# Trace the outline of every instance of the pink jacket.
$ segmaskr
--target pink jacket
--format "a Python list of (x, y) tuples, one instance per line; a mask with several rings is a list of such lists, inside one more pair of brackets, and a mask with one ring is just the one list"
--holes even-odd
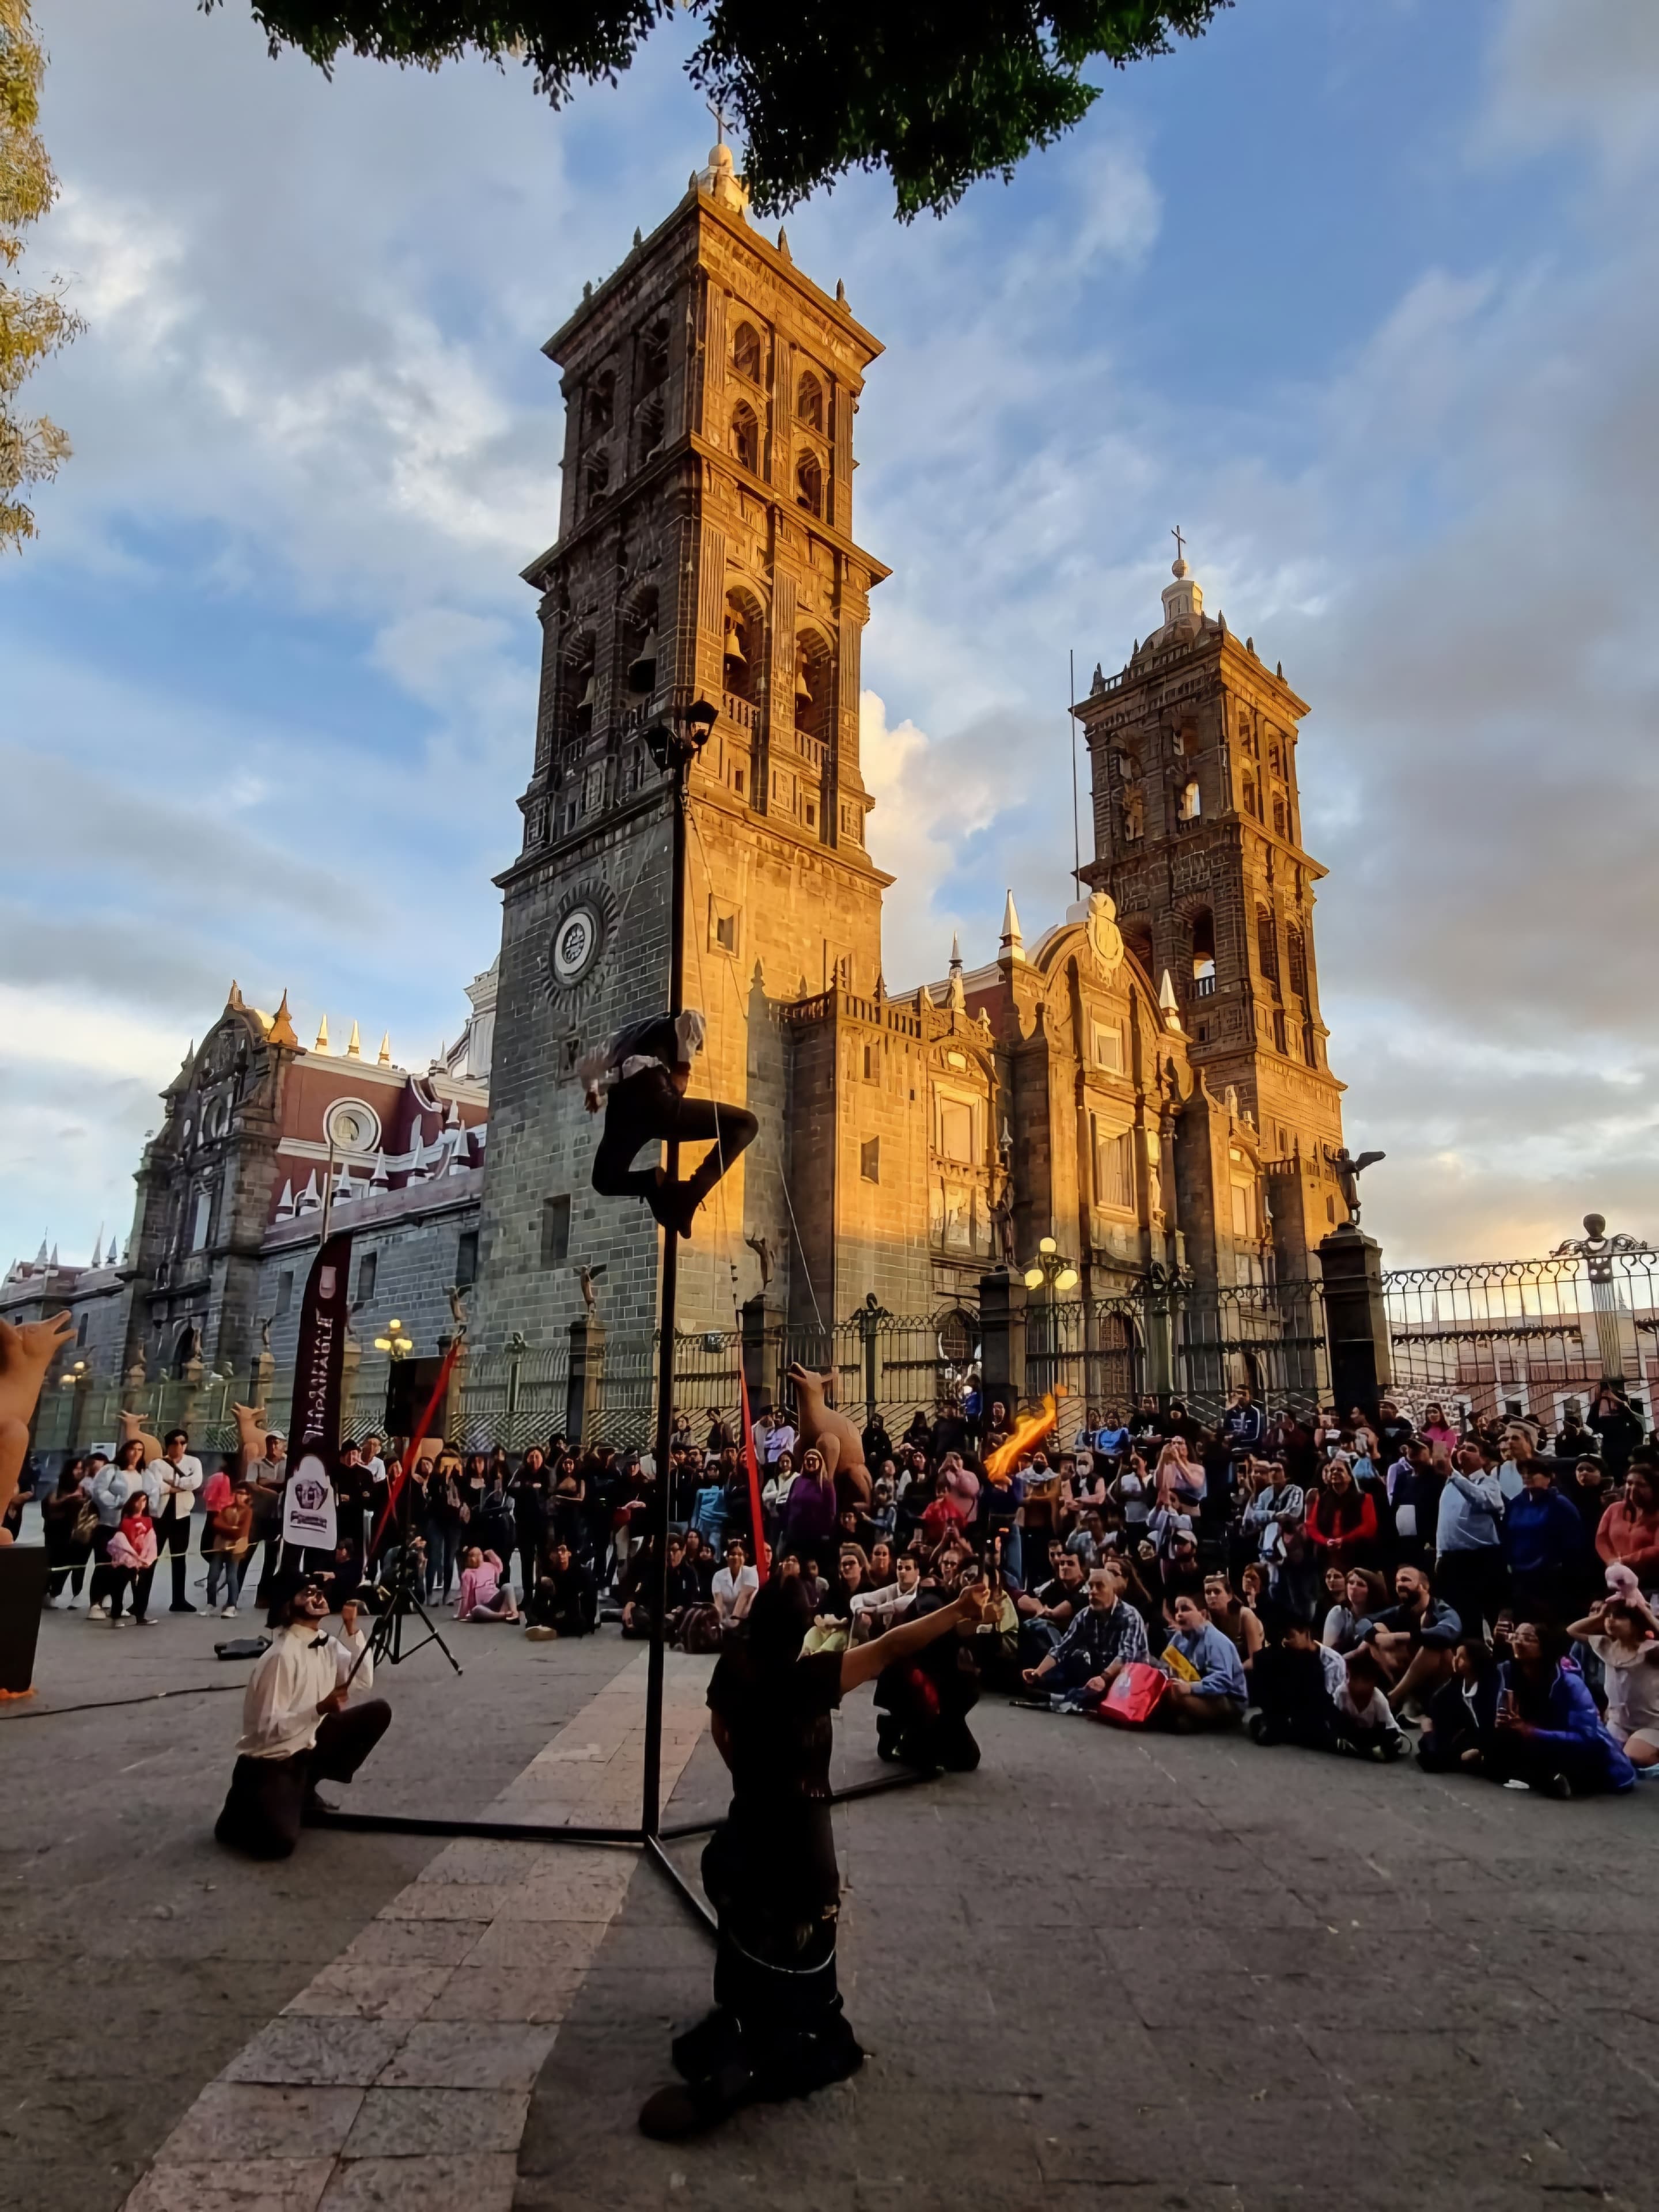
[(137, 1547), (131, 1540), (127, 1532), (131, 1524), (123, 1522), (110, 1538), (107, 1554), (109, 1563), (118, 1567), (141, 1571), (155, 1565), (157, 1558), (157, 1547), (153, 1528), (147, 1522)]
[(483, 1563), (478, 1567), (464, 1569), (461, 1576), (455, 1616), (459, 1621), (465, 1621), (481, 1607), (494, 1605), (502, 1573), (501, 1562), (492, 1550), (483, 1554)]

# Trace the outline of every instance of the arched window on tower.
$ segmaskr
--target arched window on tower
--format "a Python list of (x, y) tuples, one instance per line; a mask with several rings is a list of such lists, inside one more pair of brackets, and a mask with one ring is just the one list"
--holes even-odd
[(808, 452), (801, 453), (797, 462), (795, 473), (797, 504), (816, 517), (823, 517), (823, 484), (821, 466), (815, 455)]
[(1274, 834), (1282, 838), (1287, 835), (1287, 816), (1285, 800), (1281, 796), (1275, 796), (1273, 804), (1273, 823)]
[(563, 689), (568, 718), (566, 727), (568, 736), (578, 744), (584, 742), (592, 730), (596, 696), (594, 641), (589, 636), (578, 640), (566, 665)]
[(1209, 908), (1200, 908), (1192, 919), (1191, 968), (1194, 996), (1200, 998), (1213, 995), (1216, 987), (1215, 936), (1213, 917)]
[(589, 510), (603, 498), (608, 488), (610, 478), (610, 460), (605, 450), (600, 449), (591, 455), (586, 462), (584, 477), (585, 505)]
[(1256, 908), (1256, 920), (1259, 968), (1263, 977), (1276, 985), (1279, 981), (1279, 969), (1277, 935), (1273, 915), (1266, 906), (1259, 904)]
[(804, 625), (796, 640), (796, 671), (793, 681), (793, 708), (796, 732), (821, 745), (828, 743), (834, 699), (834, 655), (830, 643), (819, 631)]
[(623, 623), (623, 665), (628, 692), (635, 701), (650, 696), (657, 688), (659, 651), (657, 595), (654, 590), (646, 586), (630, 605)]
[(666, 321), (659, 320), (647, 327), (641, 336), (640, 348), (640, 380), (641, 389), (653, 389), (665, 380), (668, 372), (669, 334)]
[(730, 446), (732, 453), (741, 465), (752, 473), (759, 472), (760, 435), (758, 420), (753, 408), (745, 401), (739, 401), (732, 415)]
[(816, 375), (808, 370), (801, 375), (797, 386), (796, 414), (798, 421), (821, 434), (825, 428), (825, 409), (823, 386)]
[(1308, 995), (1308, 978), (1305, 942), (1302, 929), (1292, 925), (1286, 932), (1286, 960), (1289, 986), (1293, 995), (1305, 1001)]
[(595, 378), (588, 392), (586, 412), (585, 428), (589, 436), (605, 434), (611, 428), (614, 411), (615, 379), (611, 372), (605, 371)]
[(1199, 819), (1201, 814), (1201, 794), (1198, 779), (1194, 776), (1188, 779), (1180, 787), (1177, 802), (1178, 818), (1182, 821), (1192, 821)]
[(732, 354), (732, 366), (738, 374), (757, 384), (763, 380), (763, 349), (759, 334), (751, 324), (744, 321), (738, 324), (733, 335)]
[(1258, 787), (1255, 780), (1252, 775), (1247, 775), (1242, 780), (1242, 802), (1243, 811), (1254, 817), (1260, 818), (1261, 806)]

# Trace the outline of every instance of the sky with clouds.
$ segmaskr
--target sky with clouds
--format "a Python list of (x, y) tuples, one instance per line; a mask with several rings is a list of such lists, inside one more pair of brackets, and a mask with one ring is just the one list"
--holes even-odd
[[(1659, 238), (1644, 214), (1659, 173), (1659, 10), (1632, 0), (1243, 0), (1199, 44), (1118, 76), (1073, 137), (939, 221), (898, 227), (879, 179), (855, 178), (788, 218), (794, 257), (886, 342), (860, 413), (859, 536), (895, 570), (876, 596), (863, 661), (872, 853), (900, 877), (888, 903), (885, 973), (893, 986), (942, 973), (953, 929), (970, 962), (990, 956), (1006, 885), (1031, 936), (1064, 909), (1073, 854), (1066, 657), (1113, 669), (1155, 622), (1177, 520), (1208, 598), (1313, 703), (1301, 750), (1305, 836), (1330, 868), (1316, 920), (1323, 1000), (1352, 1139), (1389, 1154), (1368, 1182), (1367, 1219), (1396, 1262), (1541, 1249), (1597, 1206), (1620, 1226), (1659, 1237), (1659, 1012), (1652, 988), (1659, 781)], [(562, 412), (542, 339), (672, 203), (708, 147), (709, 120), (679, 71), (690, 31), (672, 25), (627, 78), (551, 115), (518, 74), (462, 65), (433, 75), (270, 60), (240, 0), (203, 18), (188, 0), (36, 0), (52, 60), (42, 119), (64, 190), (26, 266), (61, 274), (90, 329), (30, 390), (73, 436), (76, 458), (38, 502), (41, 539), (0, 572), (0, 766), (8, 864), (0, 875), (0, 1265), (48, 1233), (70, 1258), (130, 1218), (136, 1151), (187, 1042), (215, 1018), (231, 976), (266, 1007), (287, 988), (303, 1035), (323, 1012), (417, 1064), (460, 1024), (462, 985), (491, 958), (532, 738), (538, 627), (519, 569), (553, 535)]]

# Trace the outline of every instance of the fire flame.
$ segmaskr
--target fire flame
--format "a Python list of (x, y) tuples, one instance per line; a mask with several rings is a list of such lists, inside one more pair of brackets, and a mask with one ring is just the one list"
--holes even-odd
[(983, 1463), (985, 1474), (997, 1484), (1007, 1481), (1021, 1454), (1031, 1449), (1056, 1426), (1055, 1395), (1045, 1393), (1042, 1411), (1022, 1417), (1003, 1444), (987, 1456)]

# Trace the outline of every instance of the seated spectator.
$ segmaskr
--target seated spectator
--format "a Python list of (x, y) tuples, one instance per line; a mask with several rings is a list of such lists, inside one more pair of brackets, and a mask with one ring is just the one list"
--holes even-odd
[(1183, 1593), (1173, 1601), (1174, 1632), (1157, 1662), (1171, 1678), (1154, 1715), (1156, 1724), (1184, 1733), (1234, 1725), (1243, 1717), (1248, 1694), (1247, 1683), (1238, 1653), (1230, 1638), (1211, 1622), (1200, 1596)]
[(1130, 1453), (1118, 1460), (1116, 1475), (1110, 1486), (1110, 1497), (1121, 1512), (1126, 1533), (1133, 1546), (1145, 1529), (1151, 1508), (1151, 1487), (1145, 1461), (1138, 1453)]
[(716, 1564), (699, 1532), (694, 1528), (688, 1528), (684, 1541), (683, 1564), (689, 1574), (695, 1578), (697, 1590), (696, 1602), (705, 1605), (712, 1603), (712, 1580)]
[(1284, 1557), (1286, 1539), (1302, 1528), (1305, 1510), (1305, 1495), (1301, 1486), (1291, 1480), (1286, 1467), (1281, 1462), (1245, 1462), (1245, 1480), (1249, 1491), (1241, 1522), (1255, 1557), (1274, 1564)]
[(735, 1538), (726, 1544), (724, 1566), (712, 1577), (712, 1597), (723, 1636), (735, 1632), (746, 1617), (760, 1587), (757, 1568), (746, 1563), (745, 1547)]
[(871, 1588), (890, 1585), (895, 1581), (895, 1554), (892, 1541), (889, 1539), (878, 1537), (870, 1548), (867, 1583)]
[(1117, 1406), (1110, 1405), (1087, 1439), (1095, 1453), (1113, 1462), (1123, 1461), (1130, 1451), (1132, 1440), (1129, 1429)]
[(1206, 1573), (1202, 1583), (1202, 1595), (1208, 1619), (1232, 1641), (1247, 1673), (1265, 1640), (1264, 1628), (1257, 1615), (1233, 1591), (1224, 1575)]
[(1480, 1770), (1492, 1779), (1521, 1781), (1544, 1795), (1564, 1798), (1634, 1787), (1635, 1768), (1603, 1725), (1577, 1666), (1565, 1656), (1565, 1638), (1557, 1631), (1523, 1619), (1517, 1621), (1514, 1634), (1514, 1657), (1502, 1663), (1492, 1747), (1483, 1752)]
[(1159, 1564), (1159, 1583), (1164, 1607), (1171, 1611), (1177, 1598), (1190, 1595), (1202, 1612), (1205, 1575), (1200, 1563), (1197, 1539), (1190, 1529), (1176, 1529), (1171, 1534), (1168, 1549)]
[(1146, 1628), (1139, 1614), (1123, 1599), (1121, 1578), (1103, 1565), (1088, 1573), (1086, 1601), (1049, 1654), (1021, 1674), (1026, 1692), (1048, 1699), (1054, 1711), (1083, 1711), (1097, 1704), (1125, 1664), (1148, 1657)]
[(913, 1553), (900, 1556), (892, 1581), (853, 1593), (850, 1600), (854, 1641), (863, 1641), (866, 1635), (879, 1635), (914, 1612), (921, 1592), (921, 1564)]
[(1585, 1644), (1602, 1662), (1607, 1698), (1606, 1728), (1636, 1770), (1659, 1767), (1659, 1616), (1640, 1595), (1629, 1600), (1609, 1598), (1599, 1601), (1584, 1618), (1571, 1625), (1568, 1635)]
[(1102, 1515), (1091, 1509), (1084, 1513), (1076, 1527), (1069, 1532), (1064, 1540), (1065, 1548), (1077, 1556), (1086, 1573), (1102, 1560), (1109, 1549)]
[(517, 1622), (520, 1619), (511, 1584), (502, 1580), (504, 1570), (501, 1557), (494, 1551), (474, 1545), (465, 1551), (455, 1616), (458, 1622), (476, 1621), (488, 1623)]
[(1340, 1579), (1341, 1597), (1327, 1611), (1321, 1638), (1326, 1646), (1346, 1656), (1364, 1640), (1365, 1628), (1389, 1604), (1387, 1587), (1382, 1576), (1370, 1569), (1354, 1568)]
[(1258, 1708), (1249, 1720), (1252, 1740), (1263, 1746), (1288, 1743), (1315, 1750), (1334, 1749), (1336, 1737), (1335, 1691), (1346, 1685), (1346, 1668), (1316, 1639), (1310, 1622), (1282, 1610), (1270, 1613), (1267, 1642), (1251, 1667), (1250, 1690)]
[(592, 1633), (597, 1625), (598, 1592), (592, 1571), (577, 1558), (567, 1540), (556, 1541), (527, 1607), (531, 1624), (526, 1634), (534, 1640), (578, 1638)]
[(1452, 1652), (1462, 1634), (1462, 1623), (1451, 1608), (1433, 1596), (1429, 1576), (1424, 1568), (1403, 1565), (1395, 1570), (1395, 1605), (1382, 1609), (1370, 1619), (1359, 1640), (1374, 1653), (1390, 1683), (1389, 1702), (1397, 1717), (1412, 1700), (1423, 1700), (1452, 1673)]
[(1427, 1771), (1442, 1772), (1478, 1768), (1492, 1739), (1499, 1686), (1498, 1662), (1490, 1646), (1478, 1635), (1462, 1635), (1453, 1649), (1453, 1675), (1431, 1696), (1417, 1749), (1418, 1762)]
[(1191, 1459), (1184, 1437), (1172, 1434), (1159, 1454), (1152, 1480), (1158, 1506), (1167, 1512), (1191, 1515), (1204, 1501), (1206, 1485), (1204, 1469)]
[(1051, 1547), (1053, 1573), (1036, 1591), (1017, 1594), (1014, 1601), (1020, 1621), (1019, 1642), (1022, 1655), (1030, 1665), (1055, 1650), (1079, 1610), (1086, 1603), (1087, 1591), (1085, 1570), (1077, 1555), (1057, 1544)]
[(1345, 1682), (1334, 1696), (1340, 1747), (1378, 1759), (1395, 1759), (1410, 1747), (1384, 1692), (1386, 1676), (1374, 1655), (1364, 1644), (1352, 1653), (1346, 1661)]
[(694, 1493), (690, 1528), (698, 1535), (710, 1554), (718, 1555), (722, 1551), (728, 1511), (727, 1485), (718, 1465), (705, 1471), (704, 1478)]

